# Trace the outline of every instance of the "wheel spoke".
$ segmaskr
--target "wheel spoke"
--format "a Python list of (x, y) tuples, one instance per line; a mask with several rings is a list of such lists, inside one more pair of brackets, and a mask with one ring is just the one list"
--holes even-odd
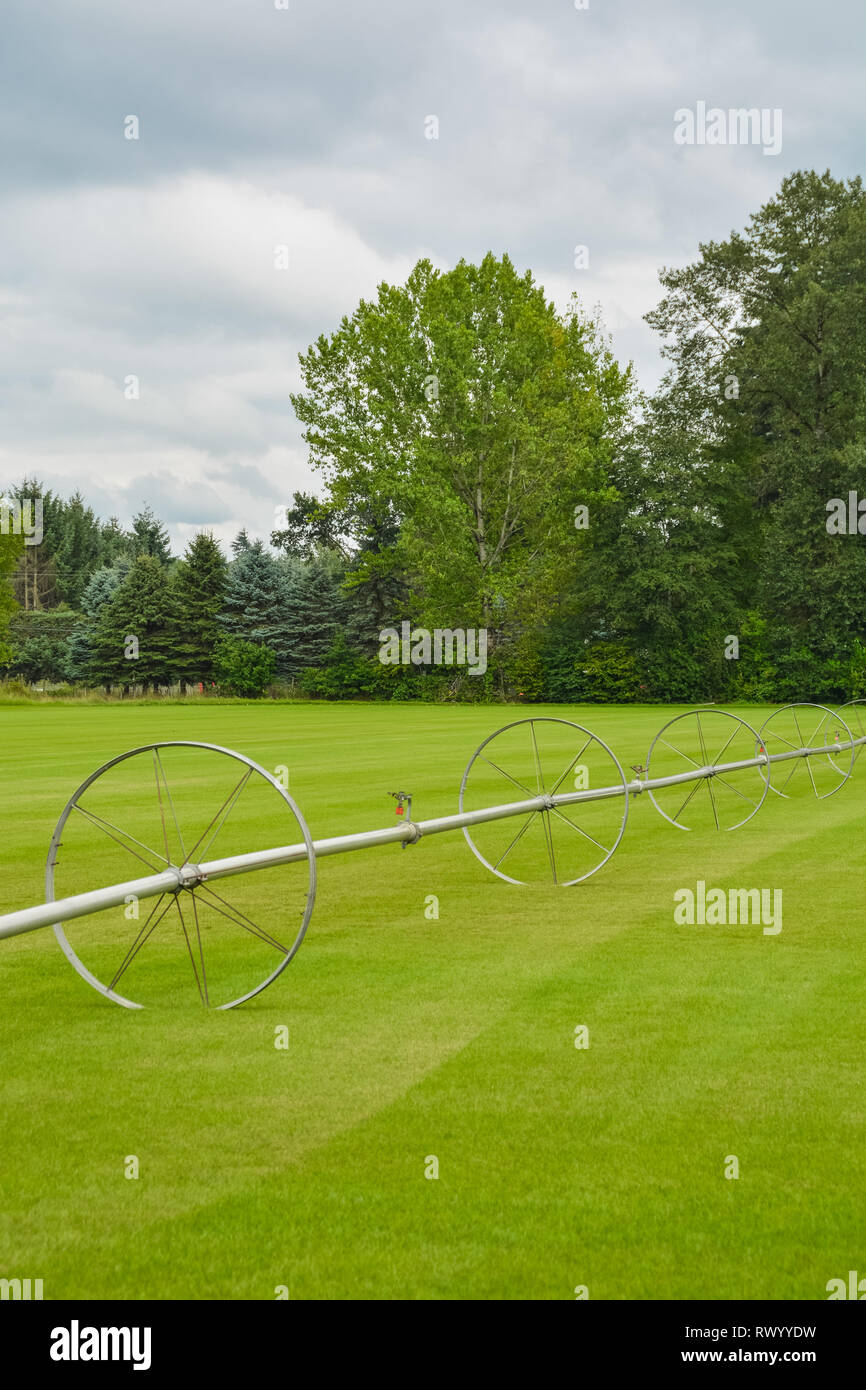
[(720, 827), (715, 799), (712, 784), (712, 778), (706, 778), (706, 783), (716, 828), (718, 830)]
[[(799, 751), (799, 747), (803, 745), (798, 745), (791, 742), (778, 733), (774, 733), (772, 736), (779, 739), (782, 742), (786, 744), (793, 750)], [(763, 744), (766, 750), (766, 740)]]
[(759, 804), (754, 801), (733, 784), (728, 782), (724, 777), (717, 773), (715, 773), (715, 780), (729, 790), (735, 793), (757, 809)]
[(716, 757), (712, 765), (717, 766), (720, 762), (723, 755), (739, 731), (739, 727), (735, 724), (733, 731)]
[(497, 869), (500, 866), (506, 857), (517, 844), (531, 823), (536, 813), (537, 812), (529, 812), (525, 822), (507, 848), (497, 861), (493, 868)]
[(700, 781), (696, 781), (674, 817), (672, 818), (674, 823), (676, 823), (679, 817), (697, 791), (700, 785)]
[(156, 751), (154, 748), (154, 770), (156, 779), (157, 793), (165, 847), (165, 854), (166, 862), (171, 863), (171, 859), (168, 835), (162, 798), (162, 792), (160, 783), (159, 766)]
[(168, 901), (159, 916), (152, 920), (166, 895), (162, 894), (158, 899), (116, 973), (108, 986), (109, 991), (113, 990), (118, 981), (166, 913), (171, 905), (171, 900)]
[(193, 907), (193, 911), (195, 920), (202, 974), (205, 1004), (209, 1006), (209, 999), (202, 940), (197, 905), (195, 897), (195, 892), (192, 893)]
[[(826, 711), (821, 717), (813, 735), (808, 745), (804, 745), (810, 747), (817, 746), (817, 738), (827, 719)], [(805, 761), (813, 793), (817, 799), (821, 799), (816, 786), (811, 766), (811, 760), (807, 757)], [(800, 726), (795, 712), (795, 722), (797, 723), (798, 733), (800, 733)]]
[(784, 790), (791, 780), (799, 765), (799, 760), (795, 760), (789, 773), (783, 785), (779, 790), (780, 794), (784, 794)]
[(817, 747), (817, 739), (821, 730), (827, 722), (829, 711), (825, 711), (821, 716), (808, 745), (810, 747)]
[(556, 781), (551, 790), (551, 795), (555, 794), (564, 779), (579, 761), (586, 749), (593, 740), (591, 735), (586, 741), (579, 752)]
[(523, 784), (485, 756), (483, 760), (504, 776), (516, 786), (523, 791), (531, 798), (537, 795)]
[(680, 749), (676, 748), (663, 738), (659, 737), (657, 741), (662, 743), (668, 748), (679, 756), (690, 762), (694, 767), (699, 767), (702, 765)]
[[(175, 895), (175, 899), (181, 924), (196, 982), (202, 1003), (207, 1004), (206, 996), (203, 990), (186, 926), (179, 899), (179, 895)], [(203, 963), (202, 959), (202, 968), (204, 968)]]
[(533, 749), (536, 770), (537, 784), (537, 794), (541, 795), (543, 791), (543, 779), (540, 759), (535, 732), (534, 720), (530, 720), (529, 724)]
[(812, 771), (810, 759), (807, 757), (803, 760), (805, 761), (807, 770), (814, 795), (815, 795), (816, 799), (820, 799)]
[[(706, 784), (713, 813), (716, 829), (720, 829), (719, 821), (717, 811), (712, 785), (712, 778), (706, 778)], [(700, 715), (698, 712), (696, 719), (701, 749), (704, 760), (704, 766), (708, 766), (706, 747), (701, 722)]]
[[(158, 853), (129, 833), (121, 829), (83, 806), (78, 802), (74, 802), (72, 807), (97, 827), (103, 829), (110, 838), (152, 870), (155, 870), (156, 866), (116, 837), (122, 834), (146, 850), (153, 858), (160, 862), (165, 863), (170, 862)], [(111, 834), (112, 829), (117, 831), (117, 835)]]
[[(238, 909), (231, 904), (206, 885), (202, 884), (198, 890), (206, 894), (208, 899), (213, 898), (217, 902), (207, 901), (207, 905), (212, 909), (265, 942), (279, 950), (283, 954), (288, 954), (287, 948), (265, 931)], [(222, 907), (217, 907), (216, 902), (221, 903)]]
[(158, 750), (154, 751), (159, 770), (161, 774), (166, 796), (171, 812), (181, 850), (181, 856), (182, 862), (186, 862), (186, 853), (182, 834), (175, 809), (164, 767)]
[(558, 808), (554, 808), (554, 814), (586, 839), (590, 841), (600, 849), (608, 856), (612, 851), (598, 841), (575, 822), (558, 810)]
[(543, 828), (547, 844), (548, 852), (551, 868), (553, 884), (556, 885), (558, 881), (557, 876), (555, 858), (552, 835), (550, 824), (550, 813), (545, 811), (541, 813)]
[(202, 834), (186, 858), (185, 862), (189, 862), (195, 858), (199, 849), (212, 826), (219, 822), (201, 852), (201, 858), (213, 842), (253, 773), (251, 767), (244, 774), (236, 786), (223, 803)]

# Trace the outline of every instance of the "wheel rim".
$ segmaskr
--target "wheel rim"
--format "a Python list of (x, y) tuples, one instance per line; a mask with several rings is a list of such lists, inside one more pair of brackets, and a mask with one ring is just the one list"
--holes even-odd
[[(854, 743), (850, 727), (840, 714), (823, 705), (809, 702), (796, 702), (783, 707), (773, 713), (761, 728), (758, 745), (772, 757), (775, 753), (796, 751), (805, 748), (816, 749), (809, 755), (790, 759), (783, 763), (768, 762), (763, 771), (770, 791), (785, 799), (791, 799), (792, 784), (803, 785), (807, 779), (813, 796), (820, 801), (836, 793), (849, 778), (853, 769), (855, 748), (835, 749), (835, 741), (828, 742), (828, 720), (831, 727), (834, 721), (842, 725), (843, 741)], [(806, 774), (797, 776), (803, 767)]]
[[(127, 1008), (143, 1008), (142, 1004), (120, 992), (119, 983), (137, 961), (140, 967), (146, 945), (155, 938), (177, 958), (180, 939), (190, 966), (189, 976), (204, 1006), (226, 1011), (250, 1000), (276, 980), (297, 953), (306, 933), (315, 900), (316, 860), (309, 828), (291, 795), (271, 773), (243, 754), (207, 742), (180, 740), (143, 745), (106, 762), (80, 784), (66, 804), (52, 836), (45, 873), (46, 901), (55, 901), (55, 874), (64, 837), (81, 819), (156, 873), (168, 867), (191, 874), (205, 858), (219, 836), (225, 841), (233, 811), (237, 822), (247, 792), (247, 820), (254, 809), (282, 829), (286, 822), (272, 815), (273, 793), (279, 795), (284, 812), (297, 824), (307, 857), (296, 866), (300, 876), (286, 895), (285, 914), (298, 919), (291, 944), (281, 941), (249, 913), (235, 906), (239, 898), (253, 897), (253, 871), (233, 879), (232, 902), (205, 878), (145, 901), (144, 921), (112, 975), (109, 969), (91, 970), (69, 939), (62, 924), (54, 924), (55, 937), (77, 973), (106, 998)], [(104, 789), (113, 775), (120, 780), (124, 797), (137, 782), (147, 762), (151, 796), (160, 808), (152, 823), (162, 829), (162, 849), (155, 849), (152, 842), (97, 813), (81, 799), (103, 779)], [(201, 754), (216, 760), (230, 792), (212, 817), (200, 810)], [(209, 982), (209, 950), (227, 952), (226, 941), (230, 942), (232, 966), (219, 961), (218, 977), (257, 977), (233, 997), (218, 1003)], [(165, 750), (195, 750), (184, 777), (171, 784), (164, 763), (182, 755)], [(125, 824), (150, 825), (147, 791), (135, 806), (125, 799)], [(100, 945), (86, 950), (104, 962), (113, 958), (112, 925), (100, 933)], [(239, 942), (255, 937), (255, 947), (246, 952), (258, 963), (267, 958), (263, 979), (243, 957), (233, 937)], [(104, 846), (87, 856), (103, 863), (105, 852)], [(280, 957), (273, 968), (268, 968), (275, 949)], [(166, 930), (166, 922), (177, 928), (174, 937)], [(197, 837), (194, 832), (204, 820), (205, 828)], [(178, 992), (172, 971), (172, 992)], [(275, 898), (272, 882), (267, 897)], [(240, 879), (249, 881), (241, 893)], [(238, 780), (237, 765), (245, 769)]]
[[(854, 699), (838, 707), (836, 713), (846, 722), (854, 737), (866, 738), (866, 699)], [(854, 749), (853, 761), (855, 765), (866, 745), (861, 745)]]
[[(548, 880), (557, 886), (572, 886), (592, 876), (609, 860), (621, 841), (628, 815), (628, 784), (620, 763), (608, 745), (582, 726), (566, 720), (544, 717), (514, 721), (492, 734), (479, 745), (464, 771), (459, 794), (459, 811), (478, 809), (470, 801), (485, 805), (493, 804), (563, 793), (564, 780), (578, 768), (587, 768), (588, 786), (614, 785), (623, 789), (614, 800), (573, 803), (560, 807), (529, 812), (514, 819), (520, 823), (513, 833), (510, 820), (492, 822), (486, 827), (464, 827), (463, 833), (475, 857), (501, 880), (515, 884)], [(537, 869), (536, 858), (547, 863), (541, 874), (534, 872), (531, 878), (514, 876), (500, 867), (527, 839), (533, 830), (535, 842), (523, 845), (521, 858), (529, 870)], [(583, 855), (577, 853), (578, 840), (558, 859), (567, 825), (584, 840)], [(573, 873), (563, 867), (582, 858), (581, 872)], [(588, 822), (607, 831), (602, 839), (587, 829)], [(491, 747), (497, 739), (506, 757)], [(514, 773), (500, 765), (510, 759)], [(487, 838), (486, 852), (477, 841)], [(509, 784), (513, 795), (501, 794)], [(621, 813), (617, 805), (619, 794), (622, 798)], [(541, 827), (541, 838), (533, 829)]]
[[(647, 777), (679, 773), (754, 758), (758, 733), (741, 717), (711, 706), (682, 713), (664, 725), (652, 742), (647, 757)], [(767, 794), (767, 782), (758, 769), (752, 768), (697, 779), (689, 786), (677, 785), (664, 789), (649, 789), (648, 794), (656, 810), (675, 828), (688, 831), (705, 827), (718, 830), (735, 830), (748, 822), (762, 806)], [(754, 787), (757, 778), (756, 796), (750, 796), (743, 790), (744, 786)], [(692, 824), (685, 822), (690, 807)], [(676, 805), (677, 809), (673, 815), (668, 812)]]

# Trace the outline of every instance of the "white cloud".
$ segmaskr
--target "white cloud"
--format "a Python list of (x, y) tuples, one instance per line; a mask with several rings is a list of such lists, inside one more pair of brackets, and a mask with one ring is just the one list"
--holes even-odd
[[(730, 0), (723, 8), (671, 0), (660, 6), (606, 0), (578, 13), (567, 0), (532, 7), (519, 0), (478, 7), (456, 0), (412, 8), (400, 0), (359, 7), (353, 0), (294, 0), (289, 13), (232, 0), (156, 0), (132, 7), (101, 0), (54, 8), (49, 26), (33, 0), (6, 0), (0, 65), (0, 113), (7, 133), (0, 231), (0, 367), (5, 383), (0, 484), (28, 472), (126, 518), (147, 499), (171, 520), (177, 543), (207, 514), (227, 537), (241, 523), (262, 536), (271, 530), (271, 492), (312, 486), (288, 393), (299, 384), (297, 355), (385, 280), (399, 283), (422, 253), (441, 266), (506, 251), (562, 306), (576, 288), (589, 308), (599, 301), (619, 359), (635, 358), (640, 382), (650, 387), (660, 374), (659, 343), (641, 317), (659, 299), (657, 268), (692, 260), (699, 241), (726, 236), (769, 198), (791, 168), (815, 167), (850, 177), (862, 164), (864, 6), (857, 0), (791, 10), (789, 0)], [(785, 148), (779, 160), (745, 148), (685, 149), (673, 145), (673, 113), (701, 98), (713, 104), (783, 107)], [(124, 141), (121, 122), (128, 111), (141, 116), (141, 141)], [(141, 400), (124, 401), (123, 382), (130, 373), (141, 379)], [(440, 141), (424, 140), (424, 116), (441, 116)], [(572, 266), (577, 242), (590, 247), (590, 270)], [(274, 246), (289, 246), (290, 270), (274, 270)]]
[[(418, 256), (382, 256), (334, 214), (306, 207), (296, 198), (241, 181), (207, 175), (190, 175), (145, 187), (91, 188), (15, 199), (0, 239), (3, 264), (16, 267), (20, 288), (7, 291), (11, 328), (0, 348), (0, 360), (8, 379), (18, 379), (16, 432), (27, 448), (0, 452), (0, 477), (18, 477), (24, 468), (59, 486), (67, 478), (92, 493), (94, 481), (115, 510), (128, 517), (143, 501), (127, 492), (134, 480), (147, 477), (151, 503), (177, 522), (179, 540), (198, 524), (194, 503), (200, 497), (203, 522), (213, 511), (209, 478), (233, 508), (222, 529), (227, 533), (243, 524), (265, 536), (272, 528), (270, 502), (263, 522), (261, 497), (219, 479), (219, 464), (227, 459), (252, 465), (287, 501), (295, 488), (317, 486), (310, 477), (288, 395), (301, 384), (296, 354), (384, 280), (402, 281)], [(290, 271), (274, 269), (274, 246), (289, 245)], [(139, 398), (127, 399), (123, 390), (130, 375), (138, 379)], [(185, 478), (191, 486), (185, 494), (168, 486), (172, 478)]]

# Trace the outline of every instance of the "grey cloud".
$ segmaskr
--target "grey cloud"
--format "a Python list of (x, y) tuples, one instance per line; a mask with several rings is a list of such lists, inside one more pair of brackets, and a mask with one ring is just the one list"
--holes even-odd
[[(0, 342), (5, 417), (0, 472), (42, 471), (115, 509), (131, 505), (127, 488), (148, 486), (176, 528), (208, 521), (187, 515), (197, 492), (215, 525), (244, 524), (266, 536), (265, 504), (311, 483), (287, 394), (297, 383), (297, 354), (384, 279), (401, 279), (420, 253), (443, 265), (506, 250), (563, 304), (572, 290), (601, 307), (620, 359), (634, 358), (643, 384), (652, 385), (661, 371), (657, 340), (640, 318), (658, 297), (657, 269), (693, 258), (699, 243), (739, 227), (793, 167), (819, 167), (850, 177), (862, 159), (865, 10), (860, 0), (734, 0), (722, 7), (692, 1), (594, 0), (580, 12), (567, 0), (445, 0), (413, 6), (402, 0), (292, 0), (289, 12), (240, 0), (154, 0), (128, 7), (104, 0), (41, 4), (6, 0), (0, 74), (0, 114), (5, 130), (4, 208), (0, 209), (0, 296), (7, 332)], [(673, 112), (700, 99), (719, 105), (780, 106), (784, 113), (784, 149), (777, 159), (750, 148), (679, 148), (672, 143)], [(271, 263), (275, 242), (289, 244), (292, 272), (280, 280)], [(142, 399), (125, 404), (121, 385), (128, 372), (141, 375)], [(125, 141), (121, 121), (132, 112), (141, 118), (141, 140)], [(424, 118), (434, 113), (441, 122), (438, 141), (424, 140)], [(572, 264), (577, 242), (590, 246), (590, 270)]]

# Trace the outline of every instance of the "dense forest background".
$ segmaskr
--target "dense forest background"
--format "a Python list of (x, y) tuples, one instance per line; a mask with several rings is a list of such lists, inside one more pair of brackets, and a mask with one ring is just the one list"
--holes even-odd
[[(164, 524), (145, 506), (126, 532), (116, 519), (100, 520), (78, 493), (63, 499), (28, 477), (6, 487), (0, 497), (42, 500), (43, 538), (38, 546), (0, 525), (0, 674), (25, 683), (128, 689), (177, 687), (252, 696), (283, 691), (334, 698), (512, 699), (566, 701), (838, 700), (866, 695), (866, 204), (861, 182), (805, 171), (785, 178), (777, 195), (724, 242), (701, 244), (691, 265), (659, 273), (664, 296), (647, 320), (662, 336), (668, 369), (658, 392), (648, 397), (616, 359), (600, 323), (577, 302), (559, 314), (529, 273), (519, 275), (506, 255), (440, 272), (421, 260), (403, 286), (386, 285), (301, 356), (303, 387), (292, 399), (324, 497), (295, 493), (268, 545), (240, 532), (227, 555), (205, 528), (173, 559)], [(456, 666), (381, 664), (379, 631), (405, 622), (428, 629), (488, 629), (488, 669), (480, 676)]]

